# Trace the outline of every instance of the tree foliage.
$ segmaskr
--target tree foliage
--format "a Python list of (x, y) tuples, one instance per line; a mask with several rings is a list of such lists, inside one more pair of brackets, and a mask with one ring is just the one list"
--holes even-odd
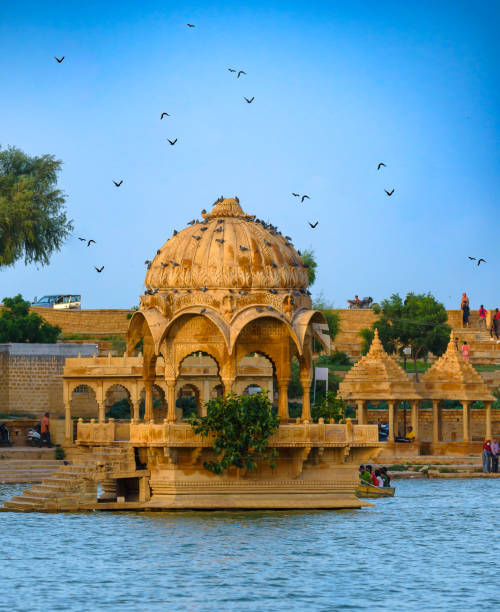
[(327, 423), (332, 419), (335, 423), (339, 423), (345, 420), (346, 408), (346, 404), (342, 399), (337, 397), (336, 392), (328, 391), (322, 402), (311, 405), (311, 415), (313, 422), (318, 423), (319, 418), (323, 418)]
[(308, 282), (309, 288), (313, 285), (316, 279), (316, 273), (317, 263), (315, 257), (314, 251), (310, 248), (305, 250), (301, 254), (301, 258), (304, 264), (307, 266)]
[(312, 306), (314, 309), (321, 310), (328, 324), (330, 337), (333, 341), (340, 330), (340, 317), (337, 313), (333, 311), (333, 303), (329, 301), (324, 297), (323, 293), (321, 293), (312, 301)]
[(9, 342), (48, 343), (55, 343), (61, 331), (60, 327), (51, 325), (40, 316), (32, 311), (30, 314), (30, 303), (24, 300), (20, 294), (12, 298), (4, 298), (3, 303), (4, 307), (0, 312), (0, 342), (5, 343)]
[(435, 297), (430, 294), (420, 294), (408, 293), (404, 301), (398, 294), (393, 294), (390, 298), (383, 301), (379, 311), (380, 317), (374, 324), (371, 329), (363, 329), (360, 333), (364, 341), (362, 348), (363, 353), (367, 352), (372, 341), (375, 327), (378, 331), (379, 336), (386, 351), (390, 353), (398, 352), (401, 356), (405, 347), (411, 348), (411, 355), (414, 362), (414, 369), (418, 379), (416, 361), (420, 358), (426, 359), (429, 353), (439, 356), (446, 350), (451, 330), (450, 326), (446, 324), (447, 314), (443, 304), (437, 301)]
[(203, 417), (198, 416), (192, 417), (189, 421), (195, 433), (204, 437), (213, 436), (212, 448), (218, 460), (204, 462), (204, 467), (218, 475), (231, 466), (252, 470), (257, 467), (257, 459), (268, 460), (273, 467), (272, 457), (277, 456), (277, 451), (268, 448), (268, 439), (279, 428), (279, 419), (273, 412), (267, 393), (262, 392), (248, 396), (232, 394), (211, 400), (207, 404), (207, 416)]
[(15, 147), (10, 147), (0, 152), (0, 267), (11, 265), (23, 257), (26, 264), (33, 262), (47, 265), (52, 254), (60, 249), (73, 228), (71, 221), (67, 219), (64, 205), (65, 197), (62, 191), (57, 188), (57, 176), (63, 163), (50, 155), (30, 157)]

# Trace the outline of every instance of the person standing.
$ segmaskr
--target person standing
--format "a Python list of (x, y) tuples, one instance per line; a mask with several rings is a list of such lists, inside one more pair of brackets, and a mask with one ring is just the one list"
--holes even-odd
[(482, 457), (482, 469), (483, 473), (489, 473), (491, 470), (491, 459), (492, 455), (491, 450), (491, 442), (488, 438), (483, 444)]
[(41, 425), (40, 434), (41, 432), (39, 447), (42, 447), (44, 441), (47, 443), (48, 448), (51, 448), (52, 446), (50, 438), (50, 427), (49, 414), (47, 411), (41, 421)]
[(461, 305), (462, 313), (462, 326), (467, 328), (469, 327), (469, 323), (470, 311), (468, 300), (466, 302), (462, 302), (462, 307)]
[(498, 329), (499, 327), (500, 313), (498, 308), (496, 308), (494, 313), (493, 314), (492, 318), (492, 322), (490, 330), (490, 340), (493, 341), (493, 332), (495, 335), (498, 343), (500, 342), (499, 338)]
[(479, 329), (484, 328), (485, 331), (486, 329), (486, 321), (487, 311), (482, 304), (478, 312), (479, 316)]
[(498, 473), (498, 461), (499, 445), (496, 439), (493, 439), (491, 443), (491, 471), (494, 473)]
[(468, 362), (469, 360), (469, 346), (467, 342), (467, 341), (464, 340), (462, 346), (462, 354), (463, 360)]

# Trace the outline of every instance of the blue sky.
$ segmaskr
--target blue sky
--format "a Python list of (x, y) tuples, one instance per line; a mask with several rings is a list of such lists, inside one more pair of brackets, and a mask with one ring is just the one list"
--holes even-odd
[[(313, 294), (321, 293), (338, 308), (355, 293), (380, 300), (394, 292), (431, 291), (448, 307), (456, 307), (465, 289), (473, 305), (499, 306), (498, 286), (499, 138), (500, 81), (499, 2), (293, 2), (283, 2), (0, 2), (0, 145), (15, 145), (30, 154), (50, 153), (65, 162), (59, 184), (66, 193), (68, 210), (76, 232), (47, 268), (21, 263), (0, 272), (0, 298), (21, 292), (27, 298), (55, 292), (81, 292), (84, 308), (127, 307), (137, 304), (145, 274), (144, 259), (150, 259), (167, 238), (220, 196), (238, 195), (245, 211), (277, 224), (299, 249), (314, 247), (319, 267)], [(300, 206), (290, 192), (308, 193), (312, 198)], [(489, 263), (478, 268), (467, 259), (468, 255), (484, 257)], [(98, 243), (86, 249), (77, 236), (93, 237)], [(248, 74), (237, 80), (226, 68), (242, 68)], [(313, 231), (306, 222), (318, 220), (318, 227)], [(124, 180), (118, 190), (111, 180)], [(99, 276), (93, 266), (106, 266)], [(242, 98), (256, 96), (250, 106)], [(179, 138), (172, 148), (166, 139)], [(172, 115), (160, 121), (162, 110)], [(388, 166), (377, 172), (379, 160)], [(388, 198), (383, 189), (396, 189)], [(65, 55), (62, 65), (53, 59)]]

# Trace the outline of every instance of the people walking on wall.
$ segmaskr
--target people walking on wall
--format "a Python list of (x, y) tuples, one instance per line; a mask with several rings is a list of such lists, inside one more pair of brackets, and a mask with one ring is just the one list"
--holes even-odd
[(483, 307), (485, 306), (481, 305), (478, 311), (479, 317), (479, 327), (480, 329), (484, 328), (486, 331), (486, 324), (487, 310)]
[(52, 446), (50, 438), (50, 427), (49, 414), (47, 411), (43, 417), (41, 421), (41, 425), (40, 434), (41, 432), (39, 447), (43, 447), (42, 446), (45, 441), (50, 449)]
[(462, 356), (464, 360), (465, 361), (469, 361), (469, 346), (467, 342), (468, 341), (463, 341), (462, 348)]
[(468, 300), (466, 302), (462, 302), (462, 307), (461, 305), (462, 313), (462, 326), (465, 327), (469, 327), (469, 323), (470, 311)]
[(498, 461), (499, 445), (496, 439), (493, 439), (491, 443), (491, 472), (496, 473), (498, 473)]
[(500, 342), (498, 330), (499, 332), (499, 329), (500, 313), (498, 308), (496, 308), (495, 311), (492, 316), (492, 319), (490, 331), (490, 340), (492, 341), (494, 340), (493, 336), (493, 332), (495, 335), (498, 343)]
[(491, 471), (491, 460), (492, 456), (491, 447), (491, 440), (487, 439), (483, 444), (482, 457), (482, 469), (483, 473), (487, 473)]

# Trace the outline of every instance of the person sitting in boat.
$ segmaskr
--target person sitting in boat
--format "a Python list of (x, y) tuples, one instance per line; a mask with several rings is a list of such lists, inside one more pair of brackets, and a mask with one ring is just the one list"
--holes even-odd
[(359, 472), (359, 474), (360, 480), (362, 484), (370, 484), (370, 472), (366, 469), (364, 465), (360, 465)]
[(378, 480), (374, 471), (373, 470), (371, 465), (367, 465), (366, 468), (366, 470), (368, 470), (370, 478), (370, 484), (372, 484), (374, 486), (378, 486)]
[(377, 483), (375, 486), (381, 488), (384, 486), (384, 482), (382, 476), (381, 477), (381, 472), (378, 468), (376, 471), (375, 469), (375, 476)]
[(383, 466), (385, 467), (380, 468), (380, 471), (383, 482), (383, 486), (385, 487), (389, 487), (391, 486), (390, 482), (391, 478), (387, 471), (387, 467)]

